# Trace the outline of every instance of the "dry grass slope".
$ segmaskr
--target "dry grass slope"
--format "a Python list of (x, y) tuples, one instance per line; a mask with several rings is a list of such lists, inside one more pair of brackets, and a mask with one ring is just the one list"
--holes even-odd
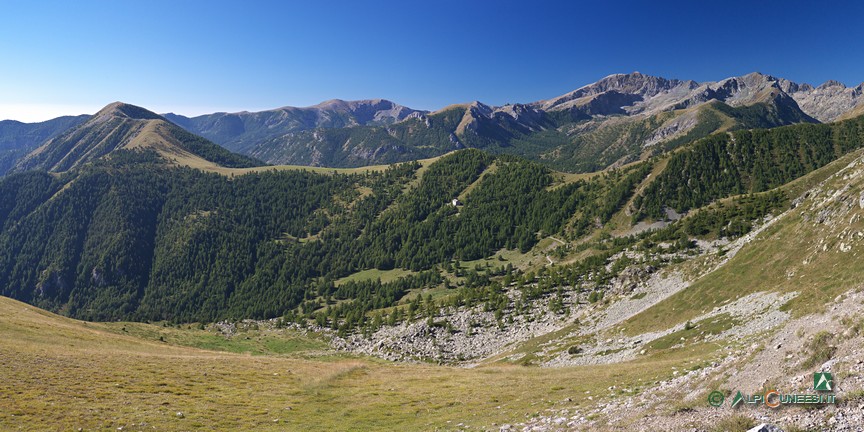
[[(601, 390), (611, 385), (645, 389), (656, 380), (668, 378), (672, 367), (701, 355), (697, 349), (672, 350), (635, 363), (550, 370), (512, 366), (499, 366), (468, 369), (422, 365), (398, 365), (318, 351), (300, 352), (285, 355), (255, 356), (188, 348), (116, 333), (117, 325), (86, 323), (57, 316), (9, 299), (0, 298), (0, 424), (7, 430), (118, 430), (293, 430), (449, 430), (464, 422), (463, 429), (486, 429), (498, 424), (519, 421), (572, 399), (567, 405), (593, 404), (606, 398)], [(162, 331), (161, 327), (135, 323), (133, 334)], [(174, 329), (169, 335), (180, 337)]]
[[(294, 165), (279, 165), (244, 168), (229, 168), (216, 165), (206, 161), (208, 163), (195, 165), (186, 163), (185, 165), (206, 171), (215, 172), (223, 175), (234, 176), (257, 172), (295, 170), (303, 170), (323, 174), (360, 174), (368, 172), (381, 172), (386, 170), (391, 165), (373, 165), (354, 168), (339, 168), (317, 167)], [(426, 159), (418, 160), (421, 165), (418, 176), (422, 175), (426, 168), (433, 163), (441, 158), (447, 156), (449, 153), (440, 156)]]

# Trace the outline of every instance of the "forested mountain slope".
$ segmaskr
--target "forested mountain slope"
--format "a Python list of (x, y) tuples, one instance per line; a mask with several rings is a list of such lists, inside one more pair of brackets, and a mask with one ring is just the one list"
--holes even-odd
[[(864, 118), (828, 125), (807, 125), (715, 135), (697, 142), (673, 154), (591, 177), (567, 179), (537, 164), (507, 155), (495, 156), (476, 150), (462, 150), (423, 168), (417, 163), (398, 164), (383, 172), (326, 175), (294, 170), (255, 173), (232, 178), (164, 164), (154, 149), (115, 150), (110, 159), (94, 159), (60, 176), (35, 171), (9, 176), (0, 183), (0, 194), (13, 198), (0, 204), (0, 286), (3, 294), (78, 317), (94, 319), (134, 319), (211, 320), (229, 317), (269, 317), (289, 314), (310, 318), (334, 296), (354, 301), (326, 311), (340, 322), (362, 324), (367, 312), (393, 305), (412, 289), (443, 284), (442, 273), (453, 262), (486, 258), (503, 249), (527, 253), (542, 239), (553, 235), (568, 241), (592, 238), (619, 214), (633, 213), (633, 222), (645, 217), (664, 218), (666, 207), (684, 212), (732, 195), (766, 190), (800, 177), (864, 143)], [(335, 285), (335, 280), (363, 269), (408, 269), (415, 274), (396, 283)], [(495, 279), (489, 272), (468, 285), (481, 288)], [(782, 198), (756, 212), (746, 212), (751, 219), (783, 203)], [(604, 255), (588, 267), (606, 264)], [(483, 298), (491, 293), (473, 292)]]
[[(559, 233), (576, 213), (582, 226), (607, 215), (599, 210), (619, 202), (617, 194), (609, 205), (611, 186), (628, 179), (618, 173), (593, 182), (576, 181), (548, 190), (555, 180), (545, 167), (511, 157), (493, 157), (473, 149), (446, 156), (426, 169), (419, 181), (414, 180), (420, 164), (400, 164), (382, 173), (322, 175), (303, 171), (266, 172), (229, 178), (192, 169), (165, 167), (153, 152), (118, 151), (110, 160), (100, 160), (58, 177), (38, 171), (12, 175), (0, 183), (1, 195), (17, 198), (4, 201), (0, 213), (0, 263), (3, 294), (75, 316), (97, 319), (117, 318), (203, 320), (220, 318), (276, 316), (327, 293), (336, 278), (367, 268), (425, 270), (454, 259), (477, 259), (503, 248), (530, 249), (538, 240), (538, 233)], [(486, 174), (458, 208), (450, 203), (494, 162), (496, 171)]]
[(784, 184), (827, 164), (845, 154), (864, 145), (864, 116), (831, 124), (815, 125), (796, 125), (767, 130), (748, 130), (716, 135), (698, 141), (687, 148), (670, 156), (667, 168), (636, 200), (638, 211), (637, 219), (645, 215), (657, 218), (662, 217), (664, 206), (682, 212), (699, 207), (726, 196), (766, 191)]

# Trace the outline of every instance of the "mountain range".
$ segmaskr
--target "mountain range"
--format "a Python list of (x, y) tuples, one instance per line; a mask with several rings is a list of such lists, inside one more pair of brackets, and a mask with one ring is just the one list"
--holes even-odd
[(14, 166), (16, 162), (47, 140), (63, 132), (84, 122), (90, 117), (84, 114), (79, 116), (67, 116), (37, 123), (24, 123), (12, 120), (6, 120), (0, 121), (0, 176)]
[(634, 161), (661, 148), (670, 148), (717, 131), (775, 126), (804, 122), (831, 122), (862, 108), (862, 85), (850, 89), (838, 82), (830, 81), (816, 87), (758, 73), (706, 83), (655, 77), (636, 72), (612, 75), (563, 95), (546, 100), (494, 107), (478, 101), (449, 106), (434, 112), (415, 110), (384, 100), (352, 101), (330, 101), (308, 108), (289, 107), (254, 113), (218, 113), (190, 118), (166, 113), (166, 118), (231, 150), (250, 155), (269, 163), (341, 167), (350, 167), (431, 157), (462, 147), (475, 147), (498, 153), (518, 154), (565, 171), (585, 172)]
[[(0, 173), (37, 167), (62, 170), (94, 157), (98, 157), (118, 146), (136, 146), (149, 140), (137, 135), (156, 136), (163, 142), (175, 142), (181, 128), (230, 150), (273, 165), (289, 164), (322, 167), (357, 167), (435, 157), (464, 147), (480, 148), (492, 153), (518, 155), (566, 172), (588, 172), (618, 166), (655, 155), (715, 132), (833, 121), (864, 113), (863, 84), (853, 88), (831, 80), (817, 87), (757, 73), (706, 83), (649, 76), (638, 72), (612, 75), (558, 97), (529, 103), (491, 106), (478, 101), (454, 105), (432, 112), (412, 109), (384, 99), (353, 101), (332, 100), (306, 108), (288, 107), (258, 112), (220, 113), (191, 117), (170, 113), (159, 116), (151, 112), (138, 120), (118, 111), (114, 103), (94, 116), (63, 117), (42, 123), (29, 124), (7, 121), (0, 123)], [(112, 118), (91, 135), (74, 130), (87, 120), (87, 130), (108, 118)], [(55, 153), (70, 156), (66, 161), (52, 159)]]

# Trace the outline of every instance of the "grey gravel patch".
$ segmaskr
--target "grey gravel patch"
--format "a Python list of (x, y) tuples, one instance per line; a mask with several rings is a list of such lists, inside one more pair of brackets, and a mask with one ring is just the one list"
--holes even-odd
[[(435, 317), (432, 321), (443, 324), (430, 326), (426, 319), (383, 327), (368, 337), (353, 335), (343, 339), (334, 337), (333, 345), (338, 349), (374, 356), (392, 361), (456, 363), (471, 367), (478, 361), (503, 352), (523, 342), (559, 329), (573, 323), (577, 315), (568, 316), (549, 312), (548, 299), (534, 302), (532, 308), (535, 312), (528, 315), (512, 315), (512, 322), (499, 327), (493, 312), (484, 311), (482, 306), (465, 309), (448, 308), (440, 315)], [(517, 290), (512, 290), (508, 293), (512, 298), (518, 295)], [(569, 301), (577, 303), (575, 292)]]

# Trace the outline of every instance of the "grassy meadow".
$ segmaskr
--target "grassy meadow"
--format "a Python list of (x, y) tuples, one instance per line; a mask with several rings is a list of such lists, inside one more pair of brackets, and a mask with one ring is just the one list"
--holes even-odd
[(4, 430), (314, 430), (479, 430), (522, 421), (551, 407), (593, 404), (616, 395), (606, 390), (611, 384), (637, 392), (650, 388), (652, 382), (670, 377), (674, 367), (694, 362), (705, 354), (705, 346), (666, 351), (634, 362), (616, 365), (549, 369), (498, 364), (469, 368), (416, 364), (394, 364), (332, 351), (320, 340), (292, 330), (240, 332), (231, 339), (193, 326), (173, 327), (136, 323), (88, 323), (57, 316), (7, 298), (0, 298), (0, 424)]

